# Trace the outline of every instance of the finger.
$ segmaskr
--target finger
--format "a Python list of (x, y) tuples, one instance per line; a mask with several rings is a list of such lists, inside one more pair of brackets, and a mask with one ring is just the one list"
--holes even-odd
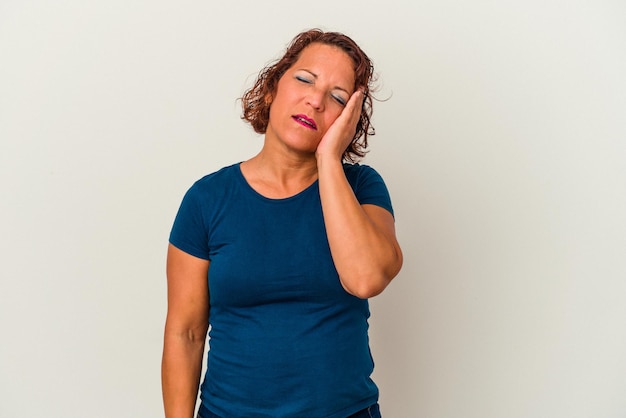
[(356, 123), (356, 122), (360, 116), (363, 101), (365, 97), (364, 93), (361, 89), (357, 89), (352, 95), (342, 113), (349, 115), (349, 120), (352, 122)]

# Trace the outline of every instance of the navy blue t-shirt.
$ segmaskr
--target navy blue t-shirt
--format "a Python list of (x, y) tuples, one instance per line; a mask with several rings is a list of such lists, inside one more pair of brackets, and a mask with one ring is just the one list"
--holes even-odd
[[(225, 417), (275, 417), (343, 418), (376, 402), (378, 398), (378, 389), (370, 377), (374, 367), (368, 344), (368, 302), (348, 294), (342, 287), (333, 263), (326, 234), (317, 181), (297, 195), (283, 199), (267, 199), (250, 187), (237, 164), (222, 169), (197, 181), (185, 195), (170, 235), (170, 244), (194, 256), (209, 260), (210, 326), (207, 372), (201, 387), (201, 401), (212, 413)], [(344, 172), (360, 204), (375, 204), (393, 212), (387, 188), (379, 174), (369, 166), (344, 164)]]

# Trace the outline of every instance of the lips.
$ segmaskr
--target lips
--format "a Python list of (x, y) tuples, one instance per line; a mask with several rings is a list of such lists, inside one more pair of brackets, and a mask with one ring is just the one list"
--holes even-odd
[(296, 122), (310, 129), (317, 130), (317, 126), (314, 120), (309, 118), (306, 115), (300, 114), (292, 116), (292, 117)]

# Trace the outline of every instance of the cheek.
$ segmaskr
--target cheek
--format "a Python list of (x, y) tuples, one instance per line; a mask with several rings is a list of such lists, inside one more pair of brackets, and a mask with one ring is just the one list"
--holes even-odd
[(342, 111), (338, 111), (334, 112), (330, 112), (326, 115), (325, 122), (325, 128), (328, 129), (337, 119), (340, 116), (341, 112)]

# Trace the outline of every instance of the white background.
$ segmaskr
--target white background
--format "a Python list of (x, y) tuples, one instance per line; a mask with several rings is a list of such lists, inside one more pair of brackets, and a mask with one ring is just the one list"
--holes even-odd
[(366, 161), (385, 177), (396, 209), (398, 235), (405, 254), (404, 270), (383, 294), (372, 300), (371, 340), (385, 418), (624, 418), (626, 407), (626, 4), (619, 0), (437, 1), (385, 2), (381, 1), (237, 2), (143, 0), (45, 1), (3, 0), (0, 4), (0, 417), (162, 417), (160, 390), (161, 339), (166, 306), (164, 263), (168, 232), (184, 191), (200, 176), (255, 154), (263, 140), (239, 119), (239, 96), (268, 61), (277, 57), (296, 32), (315, 26), (347, 33), (372, 57), (380, 74), (380, 102), (375, 104), (375, 135)]

